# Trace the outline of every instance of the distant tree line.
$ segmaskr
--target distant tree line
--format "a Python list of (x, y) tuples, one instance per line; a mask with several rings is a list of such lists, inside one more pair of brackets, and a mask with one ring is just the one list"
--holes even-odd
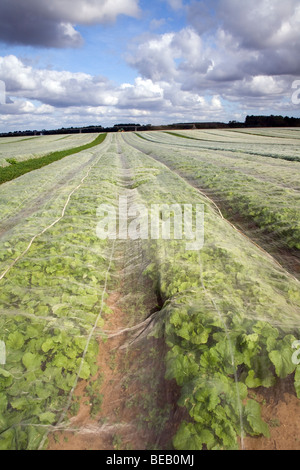
[(280, 115), (278, 116), (271, 115), (269, 116), (257, 116), (253, 115), (251, 116), (247, 116), (245, 120), (245, 126), (248, 127), (300, 127), (300, 118), (290, 117), (286, 116), (284, 117)]
[(0, 137), (9, 137), (32, 136), (45, 135), (62, 134), (114, 132), (122, 130), (123, 132), (140, 130), (138, 131), (160, 130), (201, 129), (230, 128), (261, 127), (300, 127), (300, 118), (269, 115), (270, 116), (258, 115), (248, 115), (245, 120), (245, 122), (240, 122), (233, 120), (228, 123), (216, 122), (203, 122), (181, 123), (177, 123), (165, 125), (154, 126), (150, 124), (144, 125), (133, 123), (116, 124), (111, 127), (103, 127), (100, 125), (93, 125), (82, 127), (73, 127), (50, 130), (35, 130), (17, 131), (5, 133), (0, 133)]

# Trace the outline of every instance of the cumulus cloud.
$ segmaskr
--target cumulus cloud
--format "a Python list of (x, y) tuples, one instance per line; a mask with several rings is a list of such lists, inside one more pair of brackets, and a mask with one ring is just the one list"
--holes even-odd
[[(250, 2), (242, 2), (238, 0), (213, 0), (209, 2), (192, 0), (186, 7), (188, 25), (179, 31), (141, 37), (139, 42), (133, 45), (128, 61), (144, 79), (170, 83), (184, 102), (186, 96), (178, 91), (190, 93), (195, 97), (205, 95), (218, 96), (250, 106), (258, 100), (271, 102), (275, 106), (283, 104), (289, 93), (292, 81), (300, 75), (300, 6), (298, 0), (288, 0), (284, 2), (277, 0), (254, 0)], [(169, 93), (165, 87), (165, 96)]]
[(150, 110), (154, 109), (158, 109), (164, 106), (164, 94), (163, 89), (160, 84), (154, 83), (149, 79), (142, 79), (140, 76), (135, 79), (134, 85), (124, 84), (120, 87), (119, 94), (118, 106), (122, 108), (148, 109)]
[[(59, 114), (61, 122), (80, 122), (80, 117), (93, 122), (133, 119), (150, 122), (171, 122), (193, 120), (225, 120), (229, 117), (226, 110), (233, 109), (236, 115), (242, 115), (250, 110), (277, 110), (281, 112), (293, 110), (291, 100), (291, 83), (300, 76), (300, 9), (299, 0), (253, 0), (247, 3), (236, 0), (184, 1), (166, 0), (174, 10), (183, 8), (186, 13), (187, 25), (178, 30), (155, 34), (155, 29), (163, 25), (163, 20), (152, 20), (149, 31), (131, 41), (127, 56), (127, 63), (136, 70), (137, 79), (119, 86), (104, 77), (83, 73), (39, 69), (14, 56), (0, 57), (0, 79), (6, 83), (7, 98), (5, 107), (0, 107), (0, 113), (30, 114), (44, 118)], [(38, 0), (12, 0), (0, 3), (0, 39), (23, 42), (25, 37), (33, 44), (55, 45), (56, 47), (81, 45), (82, 38), (76, 29), (77, 24), (107, 23), (113, 21), (118, 14), (139, 15), (138, 0), (107, 0), (100, 2), (95, 0), (73, 1), (59, 0), (45, 3)], [(19, 15), (12, 20), (13, 9), (10, 5), (19, 6)], [(31, 13), (26, 17), (25, 4)], [(9, 104), (9, 97), (15, 102)], [(31, 34), (25, 28), (31, 28)]]
[(9, 43), (51, 47), (78, 47), (83, 43), (83, 39), (78, 31), (76, 31), (76, 25), (82, 24), (87, 25), (100, 23), (105, 24), (115, 21), (118, 15), (124, 14), (128, 16), (137, 17), (139, 13), (138, 0), (102, 0), (101, 2), (97, 0), (53, 0), (49, 1), (33, 0), (10, 0), (0, 2), (0, 40)]
[[(188, 8), (188, 20), (195, 30), (201, 37), (205, 32), (209, 41), (215, 41), (215, 50), (213, 54), (216, 64), (213, 76), (219, 81), (222, 76), (226, 76), (231, 80), (235, 79), (239, 69), (243, 75), (242, 79), (247, 75), (283, 75), (300, 73), (300, 5), (298, 0), (287, 0), (283, 2), (279, 0), (254, 0), (250, 2), (243, 2), (239, 0), (212, 0), (210, 6), (214, 12), (213, 16), (207, 6), (207, 2), (192, 2)], [(234, 73), (227, 73), (224, 69), (229, 69), (231, 65)]]
[[(174, 33), (167, 33), (160, 35), (144, 36), (138, 44), (133, 45), (131, 54), (129, 54), (127, 60), (130, 65), (138, 70), (138, 72), (146, 78), (156, 81), (162, 80), (167, 76), (168, 78), (173, 77), (176, 72), (176, 68), (174, 62), (174, 51), (172, 46), (172, 42), (174, 38)], [(177, 54), (175, 51), (175, 57)]]
[(188, 27), (177, 32), (158, 35), (144, 36), (137, 45), (134, 45), (131, 53), (128, 57), (128, 63), (139, 71), (139, 73), (145, 77), (155, 81), (168, 81), (179, 77), (181, 71), (185, 71), (185, 74), (192, 72), (201, 72), (205, 73), (211, 65), (211, 61), (207, 56), (202, 46), (202, 39), (192, 28)]
[(295, 41), (299, 44), (300, 41), (298, 32), (300, 24), (300, 6), (298, 0), (286, 0), (283, 2), (280, 0), (263, 0), (247, 2), (242, 2), (239, 0), (220, 0), (218, 14), (223, 23), (224, 28), (238, 38), (242, 47), (258, 49), (269, 47), (282, 47)]
[(179, 9), (183, 8), (183, 4), (182, 0), (165, 0), (171, 7), (172, 8), (175, 10), (179, 10)]
[(210, 2), (204, 1), (200, 1), (192, 0), (187, 7), (187, 15), (188, 23), (193, 26), (198, 33), (202, 34), (209, 30), (218, 25), (216, 14), (212, 15), (212, 11), (217, 8), (218, 0), (210, 0)]
[(5, 115), (9, 115), (14, 116), (27, 114), (28, 115), (48, 115), (54, 112), (54, 108), (47, 105), (36, 105), (30, 101), (25, 99), (18, 99), (8, 103), (2, 104), (0, 108), (0, 114)]
[(83, 73), (74, 73), (67, 71), (58, 71), (43, 69), (35, 69), (31, 66), (26, 65), (15, 56), (11, 55), (6, 57), (0, 57), (0, 79), (5, 82), (7, 93), (18, 97), (25, 96), (29, 99), (38, 100), (48, 105), (59, 107), (84, 105), (88, 105), (92, 102), (95, 106), (111, 104), (115, 104), (116, 100), (113, 95), (114, 91), (113, 87), (107, 79), (100, 76), (93, 76)]
[(210, 99), (196, 92), (182, 90), (180, 83), (173, 81), (157, 81), (139, 76), (131, 83), (125, 83), (117, 85), (102, 77), (98, 77), (87, 74), (43, 69), (38, 69), (25, 64), (15, 56), (11, 55), (6, 57), (0, 57), (0, 78), (6, 85), (7, 100), (5, 105), (0, 106), (0, 123), (4, 116), (7, 124), (13, 119), (14, 126), (19, 122), (17, 117), (25, 114), (31, 117), (31, 127), (26, 119), (26, 128), (40, 128), (47, 116), (48, 124), (56, 127), (58, 122), (75, 126), (77, 122), (82, 126), (82, 122), (100, 122), (105, 118), (105, 126), (108, 122), (119, 121), (125, 119), (156, 123), (189, 120), (197, 120), (221, 115), (224, 110), (220, 97), (216, 94)]

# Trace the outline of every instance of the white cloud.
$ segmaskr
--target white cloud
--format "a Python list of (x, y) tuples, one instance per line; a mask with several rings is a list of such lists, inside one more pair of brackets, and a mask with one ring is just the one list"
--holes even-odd
[(29, 100), (23, 99), (15, 99), (12, 103), (0, 105), (0, 115), (14, 116), (27, 114), (28, 115), (48, 115), (54, 112), (54, 108), (47, 105), (36, 105)]
[(128, 86), (121, 86), (119, 95), (118, 106), (123, 108), (144, 109), (150, 110), (154, 108), (157, 109), (163, 106), (164, 97), (164, 93), (162, 88), (159, 83), (155, 83), (149, 79), (144, 79), (140, 77), (136, 77), (134, 85)]
[(16, 116), (27, 115), (26, 120), (22, 127), (37, 129), (44, 127), (46, 122), (53, 128), (70, 125), (74, 126), (95, 123), (100, 123), (104, 125), (118, 121), (131, 118), (135, 120), (157, 123), (190, 120), (200, 120), (202, 116), (209, 116), (221, 115), (224, 110), (218, 95), (210, 99), (196, 92), (182, 90), (179, 83), (173, 80), (169, 81), (157, 81), (140, 76), (135, 79), (133, 83), (124, 83), (118, 87), (102, 77), (97, 77), (87, 74), (41, 69), (26, 65), (19, 59), (12, 55), (5, 57), (0, 57), (0, 80), (5, 81), (7, 92), (7, 104), (0, 106), (0, 116), (5, 117), (7, 127), (11, 122), (14, 127), (20, 122)]
[(149, 78), (155, 81), (169, 81), (177, 77), (180, 81), (181, 72), (185, 76), (190, 73), (201, 72), (205, 73), (212, 64), (211, 60), (207, 56), (206, 52), (203, 46), (201, 37), (192, 28), (188, 27), (177, 32), (158, 35), (144, 36), (137, 45), (132, 45), (132, 50), (127, 62), (137, 69), (140, 74), (146, 78)]
[(158, 29), (165, 25), (166, 21), (164, 18), (158, 19), (153, 18), (150, 23), (150, 30), (153, 30)]
[(7, 94), (19, 97), (25, 96), (29, 99), (38, 100), (48, 105), (60, 107), (82, 105), (87, 105), (93, 102), (95, 106), (111, 104), (116, 103), (116, 99), (112, 95), (114, 91), (112, 86), (109, 81), (102, 77), (96, 77), (83, 73), (74, 73), (67, 71), (56, 71), (44, 69), (35, 69), (31, 66), (26, 65), (15, 56), (11, 55), (6, 57), (0, 57), (0, 79), (5, 82)]
[[(92, 24), (113, 22), (119, 14), (123, 14), (128, 16), (137, 17), (140, 11), (138, 5), (138, 0), (56, 0), (51, 0), (51, 2), (45, 2), (43, 8), (43, 12), (50, 17), (54, 17), (55, 19), (77, 24)], [(37, 0), (30, 0), (35, 5)]]
[(175, 10), (179, 10), (179, 9), (183, 8), (183, 4), (182, 0), (166, 0), (169, 5)]
[(256, 76), (251, 79), (249, 86), (249, 90), (255, 95), (268, 95), (279, 94), (283, 91), (282, 89), (277, 82), (274, 77), (268, 76)]
[(205, 42), (206, 46), (214, 45), (207, 53), (214, 65), (214, 69), (210, 71), (209, 80), (222, 81), (229, 81), (242, 80), (247, 77), (259, 75), (300, 75), (300, 6), (298, 0), (254, 0), (250, 2), (235, 0), (212, 0), (209, 5), (214, 12), (213, 16), (206, 2), (200, 1), (192, 1), (188, 7), (188, 19), (190, 23)]
[(133, 46), (132, 52), (128, 57), (128, 63), (139, 71), (140, 74), (145, 77), (157, 81), (165, 79), (165, 77), (173, 77), (176, 71), (174, 60), (179, 53), (171, 46), (175, 35), (174, 33), (167, 33), (161, 35), (145, 37), (137, 46)]
[[(145, 33), (131, 43), (127, 61), (137, 72), (136, 79), (118, 86), (102, 76), (41, 68), (27, 63), (12, 55), (0, 58), (0, 79), (5, 82), (8, 102), (0, 107), (0, 114), (7, 117), (7, 122), (18, 123), (17, 116), (27, 115), (34, 128), (40, 128), (40, 124), (44, 122), (67, 125), (120, 122), (126, 119), (152, 123), (184, 121), (223, 120), (232, 119), (232, 115), (241, 116), (249, 110), (291, 110), (291, 84), (300, 74), (300, 6), (298, 0), (288, 0), (283, 4), (277, 0), (254, 0), (248, 3), (237, 0), (212, 0), (210, 5), (214, 12), (213, 16), (204, 1), (192, 1), (186, 8), (189, 25), (179, 30), (161, 34)], [(47, 3), (47, 20), (64, 30), (64, 36), (74, 44), (80, 39), (76, 30), (76, 23), (87, 24), (113, 21), (118, 14), (138, 15), (138, 0), (106, 0), (100, 12), (99, 2), (74, 0), (73, 11), (68, 11), (68, 1)], [(36, 6), (36, 16), (46, 12), (44, 3), (28, 0), (28, 6)], [(182, 2), (171, 2), (174, 9), (183, 6)], [(152, 28), (162, 26), (162, 22), (152, 22)], [(234, 114), (227, 115), (228, 103)]]
[(218, 109), (222, 109), (222, 104), (219, 96), (215, 95), (212, 98), (212, 99), (211, 103), (213, 108)]
[[(41, 118), (41, 122), (57, 123), (80, 122), (80, 116), (84, 121), (99, 122), (103, 119), (107, 122), (115, 119), (119, 122), (126, 118), (145, 119), (149, 122), (162, 122), (213, 119), (227, 120), (226, 107), (229, 102), (235, 105), (234, 114), (239, 116), (248, 109), (288, 109), (292, 81), (300, 76), (300, 9), (299, 0), (254, 0), (250, 1), (232, 0), (189, 0), (160, 0), (168, 3), (177, 13), (174, 17), (178, 20), (178, 12), (186, 14), (187, 25), (179, 30), (169, 30), (172, 23), (176, 29), (177, 22), (168, 22), (168, 17), (148, 20), (150, 29), (131, 43), (127, 57), (128, 64), (136, 70), (136, 80), (118, 86), (107, 78), (86, 73), (74, 73), (67, 70), (60, 71), (38, 67), (12, 55), (0, 58), (0, 79), (5, 82), (7, 94), (6, 104), (0, 107), (0, 114), (11, 118), (26, 114), (34, 119)], [(139, 0), (53, 0), (49, 2), (38, 0), (11, 0), (0, 2), (0, 39), (6, 42), (53, 47), (76, 47), (84, 43), (76, 25), (108, 24), (116, 20), (119, 14), (139, 18)], [(163, 34), (153, 34), (161, 26), (167, 28)]]

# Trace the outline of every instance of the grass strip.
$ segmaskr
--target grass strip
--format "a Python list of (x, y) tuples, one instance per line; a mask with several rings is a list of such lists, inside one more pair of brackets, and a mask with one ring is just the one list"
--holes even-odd
[[(258, 156), (266, 158), (273, 158), (280, 159), (293, 162), (298, 162), (300, 161), (300, 157), (298, 156), (278, 155), (274, 155), (270, 154), (270, 155), (254, 152), (248, 151), (246, 151), (242, 153)], [(174, 136), (180, 137), (186, 139), (196, 140), (201, 141), (213, 142), (216, 144), (227, 143), (229, 142), (221, 141), (215, 141), (207, 139), (194, 138), (194, 137), (187, 136), (173, 132), (170, 132), (164, 131), (164, 133)], [(227, 149), (214, 148), (214, 149), (207, 147), (207, 149), (214, 150), (225, 150), (231, 152), (237, 152), (237, 150)], [(249, 135), (259, 135), (257, 134), (246, 134)], [(281, 145), (283, 144), (278, 144)]]
[(1, 137), (0, 140), (0, 144), (2, 145), (6, 145), (15, 144), (17, 141), (17, 143), (25, 141), (38, 139), (40, 137), (29, 137), (31, 138), (26, 138), (15, 141), (3, 142), (1, 142)]
[(0, 169), (0, 184), (10, 181), (23, 175), (34, 170), (39, 169), (63, 158), (67, 156), (72, 155), (91, 148), (98, 145), (102, 143), (106, 137), (107, 133), (103, 133), (98, 135), (96, 139), (89, 143), (82, 146), (63, 150), (50, 153), (39, 158), (32, 158), (22, 162), (16, 162), (11, 159), (11, 165)]
[(141, 135), (137, 133), (135, 133), (135, 135), (144, 140), (148, 141), (150, 140)]
[(174, 136), (175, 136), (186, 139), (196, 140), (205, 141), (214, 142), (216, 141), (208, 139), (204, 139), (188, 136), (184, 135), (173, 132), (164, 131), (164, 133)]

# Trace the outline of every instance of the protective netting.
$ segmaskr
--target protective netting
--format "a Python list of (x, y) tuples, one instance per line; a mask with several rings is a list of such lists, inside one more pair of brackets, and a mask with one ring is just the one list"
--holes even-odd
[[(258, 247), (252, 243), (223, 219), (215, 207), (184, 181), (143, 154), (139, 159), (144, 161), (143, 166), (162, 169), (156, 180), (140, 186), (140, 191), (146, 201), (158, 202), (165, 199), (170, 203), (187, 201), (202, 202), (205, 206), (205, 242), (201, 251), (187, 252), (182, 241), (156, 241), (149, 247), (151, 263), (145, 271), (152, 279), (163, 300), (164, 305), (159, 315), (158, 327), (170, 349), (166, 357), (166, 378), (175, 378), (181, 389), (180, 405), (187, 408), (193, 422), (186, 421), (181, 425), (173, 441), (177, 449), (203, 448), (234, 448), (237, 444), (237, 434), (240, 438), (240, 447), (246, 448), (245, 435), (269, 434), (268, 426), (260, 419), (260, 407), (258, 402), (249, 398), (249, 389), (260, 387), (268, 388), (274, 386), (278, 377), (284, 378), (294, 373), (296, 366), (292, 360), (294, 342), (298, 339), (299, 283)], [(136, 154), (132, 159), (132, 168), (138, 159)], [(298, 386), (298, 371), (295, 375), (296, 391)], [(125, 136), (126, 141), (131, 142), (130, 137)]]
[[(30, 217), (23, 219), (21, 211), (16, 226), (5, 231), (9, 218), (4, 221), (1, 250), (1, 339), (6, 345), (6, 366), (1, 371), (1, 448), (37, 448), (47, 427), (63, 415), (67, 404), (66, 398), (79, 378), (87, 378), (95, 369), (95, 356), (97, 349), (95, 338), (90, 336), (98, 315), (104, 307), (103, 303), (110, 264), (110, 247), (96, 237), (94, 209), (98, 199), (99, 173), (109, 156), (96, 152), (91, 156), (90, 152), (81, 156), (81, 171), (60, 188), (47, 192), (47, 197)], [(69, 157), (67, 166), (67, 159), (34, 173), (30, 182), (29, 175), (19, 179), (20, 203), (17, 208), (23, 205), (22, 185), (33, 184), (35, 176), (53, 173), (60, 176), (69, 174), (75, 158)], [(114, 185), (109, 182), (110, 174), (108, 169), (101, 183), (100, 201), (114, 199)], [(9, 192), (10, 186), (16, 187), (16, 181), (3, 186), (0, 190)], [(54, 182), (46, 179), (45, 186)], [(16, 216), (14, 207), (11, 212)]]
[[(4, 217), (0, 224), (0, 298), (1, 302), (0, 339), (6, 350), (6, 357), (0, 367), (0, 449), (176, 449), (180, 450), (221, 449), (250, 449), (273, 442), (275, 431), (277, 448), (286, 445), (297, 449), (299, 425), (300, 370), (298, 364), (300, 296), (299, 281), (269, 255), (224, 218), (216, 205), (189, 182), (186, 176), (200, 173), (209, 178), (209, 155), (183, 145), (190, 140), (172, 136), (153, 133), (141, 134), (154, 142), (130, 133), (108, 135), (103, 144), (91, 151), (71, 156), (0, 187), (0, 202)], [(175, 214), (170, 214), (170, 238), (151, 237), (151, 216), (160, 204), (199, 207), (204, 209), (204, 242), (199, 249), (188, 250), (186, 237), (175, 239)], [(128, 207), (127, 236), (101, 239), (98, 224), (105, 211), (120, 215), (120, 204), (125, 198)], [(280, 160), (272, 159), (272, 184), (296, 181), (299, 163), (281, 162), (282, 181), (276, 170)], [(236, 166), (232, 164), (232, 172), (249, 162), (248, 170), (264, 177), (262, 157), (256, 167), (254, 160), (236, 156)], [(289, 415), (293, 438), (279, 410), (282, 398), (294, 407)], [(223, 175), (221, 168), (229, 168), (229, 161), (218, 156), (210, 165)], [(231, 189), (240, 199), (239, 185), (233, 184)], [(174, 168), (184, 170), (184, 178), (170, 170)], [(299, 216), (296, 197), (293, 208)], [(137, 220), (137, 213), (149, 216)], [(166, 214), (160, 213), (160, 220), (165, 222)], [(278, 406), (272, 406), (275, 392)], [(287, 205), (285, 192), (282, 203)]]
[[(131, 134), (128, 142), (157, 159), (179, 174), (216, 203), (224, 216), (251, 234), (251, 238), (256, 240), (269, 252), (280, 258), (280, 262), (288, 265), (289, 270), (299, 275), (300, 269), (299, 253), (300, 245), (300, 224), (299, 220), (300, 200), (299, 190), (300, 184), (299, 162), (291, 160), (299, 157), (299, 134), (296, 130), (290, 131), (291, 138), (274, 138), (258, 135), (250, 136), (243, 132), (231, 131), (223, 132), (227, 140), (231, 139), (231, 143), (213, 141), (216, 132), (206, 133), (195, 131), (180, 131), (180, 135), (186, 138), (163, 132), (143, 133), (138, 136)], [(239, 140), (246, 134), (245, 143)], [(291, 161), (284, 160), (288, 155)], [(204, 140), (205, 135), (210, 141)]]
[(97, 134), (91, 133), (77, 133), (79, 134), (61, 135), (38, 136), (15, 138), (16, 137), (6, 138), (1, 138), (0, 145), (0, 167), (2, 167), (33, 158), (38, 158), (52, 152), (78, 147), (89, 143), (96, 138)]

